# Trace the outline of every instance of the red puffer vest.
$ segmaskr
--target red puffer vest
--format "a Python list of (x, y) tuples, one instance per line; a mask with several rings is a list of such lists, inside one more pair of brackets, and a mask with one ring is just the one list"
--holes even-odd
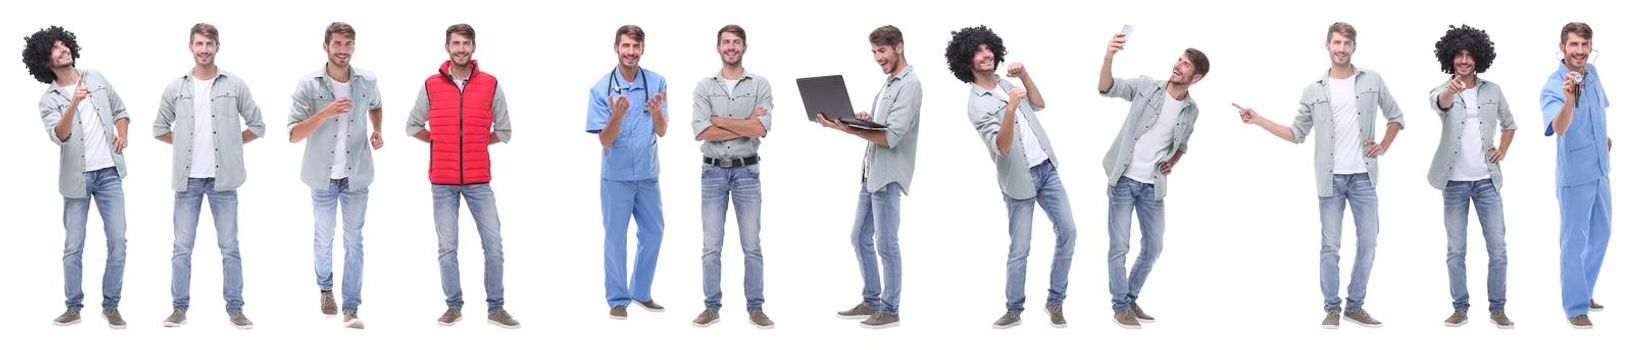
[(492, 108), (497, 82), (495, 78), (478, 70), (476, 60), (471, 60), (472, 74), (463, 91), (454, 82), (449, 72), (450, 62), (445, 62), (437, 74), (430, 77), (424, 82), (429, 102), (429, 110), (427, 127), (431, 141), (431, 154), (429, 168), (429, 176), (433, 185), (465, 185), (491, 182), (491, 176), (488, 146), (493, 119)]

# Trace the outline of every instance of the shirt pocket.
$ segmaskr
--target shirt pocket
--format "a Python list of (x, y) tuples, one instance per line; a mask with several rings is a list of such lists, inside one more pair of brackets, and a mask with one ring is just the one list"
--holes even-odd
[(730, 109), (732, 100), (731, 97), (724, 93), (716, 91), (717, 92), (709, 92), (706, 97), (708, 105), (712, 114), (711, 116), (718, 116), (725, 117), (731, 111)]
[(219, 116), (235, 116), (239, 105), (240, 92), (235, 89), (217, 89), (223, 86), (218, 85), (212, 88), (211, 100), (212, 112)]

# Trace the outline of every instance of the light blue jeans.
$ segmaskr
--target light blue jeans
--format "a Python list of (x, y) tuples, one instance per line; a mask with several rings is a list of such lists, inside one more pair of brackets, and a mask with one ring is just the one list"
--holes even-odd
[(1466, 310), (1470, 307), (1465, 262), (1469, 208), (1471, 201), (1476, 210), (1483, 233), (1488, 259), (1487, 287), (1489, 310), (1504, 310), (1506, 302), (1506, 288), (1507, 262), (1503, 205), (1502, 197), (1491, 179), (1475, 181), (1449, 181), (1443, 190), (1448, 244), (1447, 262), (1454, 310)]
[[(855, 222), (851, 237), (858, 261), (863, 281), (863, 305), (890, 314), (898, 313), (902, 279), (902, 270), (898, 236), (900, 221), (900, 198), (903, 191), (899, 183), (890, 183), (877, 192), (867, 192), (865, 180), (859, 196)], [(879, 269), (882, 260), (883, 270)]]
[(1006, 308), (1010, 311), (1019, 312), (1024, 310), (1026, 271), (1031, 244), (1034, 207), (1041, 207), (1052, 223), (1056, 237), (1050, 275), (1047, 304), (1061, 304), (1066, 296), (1069, 272), (1075, 247), (1076, 227), (1067, 193), (1052, 162), (1047, 162), (1030, 168), (1031, 178), (1037, 193), (1036, 197), (1018, 200), (1004, 196), (1008, 210), (1010, 242), (1006, 267)]
[[(1135, 303), (1142, 288), (1163, 248), (1163, 237), (1165, 230), (1165, 205), (1162, 199), (1156, 197), (1155, 186), (1122, 177), (1116, 185), (1108, 187), (1108, 269), (1109, 286), (1112, 297), (1112, 309), (1118, 311), (1128, 309)], [(1130, 249), (1132, 219), (1135, 214), (1139, 219), (1141, 235), (1141, 250), (1131, 270), (1125, 270), (1126, 256)]]
[(741, 247), (744, 255), (744, 293), (748, 310), (760, 310), (764, 302), (764, 264), (760, 245), (761, 211), (760, 165), (726, 168), (703, 164), (701, 190), (701, 206), (703, 229), (703, 250), (702, 254), (704, 301), (706, 309), (717, 309), (721, 307), (721, 256), (725, 232), (725, 220), (728, 201), (734, 203)]
[(504, 303), (503, 267), (504, 261), (500, 231), (500, 222), (496, 207), (496, 200), (490, 185), (485, 183), (469, 185), (432, 185), (433, 212), (438, 244), (438, 258), (442, 287), (446, 297), (445, 303), (451, 308), (463, 307), (463, 299), (457, 255), (459, 234), (458, 216), (461, 196), (469, 206), (469, 211), (477, 227), (484, 257), (484, 285), (487, 297), (487, 311), (491, 313), (502, 310)]
[(172, 262), (172, 284), (173, 308), (188, 310), (190, 303), (191, 257), (196, 237), (196, 232), (203, 201), (207, 195), (214, 222), (218, 245), (222, 256), (223, 288), (226, 309), (229, 313), (241, 310), (244, 304), (242, 293), (244, 284), (242, 265), (238, 241), (238, 198), (235, 190), (213, 191), (215, 178), (188, 178), (185, 191), (175, 193), (174, 215), (173, 219), (175, 227)]
[(65, 229), (65, 245), (63, 253), (63, 264), (67, 309), (81, 309), (84, 296), (82, 288), (82, 255), (87, 232), (86, 228), (91, 202), (95, 202), (102, 220), (108, 249), (102, 283), (103, 308), (116, 308), (120, 302), (126, 255), (126, 227), (124, 195), (122, 189), (122, 181), (114, 167), (85, 172), (87, 198), (64, 198), (63, 220)]
[(316, 279), (320, 291), (329, 291), (333, 289), (332, 274), (334, 229), (336, 225), (336, 216), (337, 204), (342, 213), (342, 217), (345, 258), (343, 270), (343, 299), (342, 310), (346, 312), (355, 312), (361, 302), (361, 283), (363, 275), (364, 259), (362, 230), (368, 203), (368, 189), (350, 189), (348, 179), (331, 179), (327, 190), (312, 190), (314, 214), (314, 250)]
[(1367, 173), (1353, 174), (1334, 174), (1333, 179), (1333, 196), (1318, 197), (1321, 227), (1320, 272), (1321, 289), (1324, 299), (1324, 311), (1340, 311), (1340, 300), (1338, 295), (1343, 216), (1344, 209), (1348, 204), (1355, 223), (1357, 249), (1344, 310), (1358, 310), (1363, 307), (1368, 283), (1375, 255), (1379, 223), (1377, 194)]

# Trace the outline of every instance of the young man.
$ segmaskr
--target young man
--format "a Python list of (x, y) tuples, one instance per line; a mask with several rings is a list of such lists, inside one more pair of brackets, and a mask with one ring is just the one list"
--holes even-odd
[(1570, 325), (1579, 329), (1593, 328), (1587, 312), (1603, 310), (1592, 298), (1611, 232), (1611, 191), (1609, 185), (1609, 152), (1612, 146), (1606, 127), (1606, 110), (1610, 105), (1595, 66), (1588, 61), (1593, 52), (1593, 29), (1585, 23), (1574, 22), (1565, 25), (1560, 32), (1559, 50), (1566, 56), (1541, 91), (1541, 102), (1545, 136), (1556, 136), (1556, 188), (1560, 211), (1561, 282), (1563, 306)]
[[(1166, 223), (1165, 210), (1166, 181), (1175, 166), (1188, 150), (1188, 141), (1194, 130), (1199, 112), (1196, 102), (1189, 93), (1189, 89), (1205, 77), (1211, 66), (1208, 57), (1200, 50), (1188, 48), (1177, 58), (1167, 81), (1159, 81), (1143, 76), (1133, 79), (1117, 79), (1112, 76), (1113, 56), (1124, 48), (1127, 40), (1126, 33), (1119, 33), (1110, 40), (1100, 72), (1098, 91), (1104, 96), (1118, 98), (1133, 102), (1118, 135), (1102, 161), (1108, 179), (1108, 270), (1114, 322), (1125, 329), (1140, 329), (1143, 322), (1155, 322), (1155, 318), (1145, 313), (1136, 302), (1142, 288), (1162, 250)], [(1126, 256), (1130, 248), (1131, 215), (1138, 215), (1141, 234), (1141, 251), (1130, 271), (1125, 269)]]
[(1024, 310), (1026, 269), (1031, 240), (1034, 207), (1041, 206), (1054, 225), (1056, 237), (1046, 306), (1053, 327), (1066, 327), (1062, 306), (1066, 291), (1076, 235), (1076, 229), (1067, 193), (1056, 169), (1054, 150), (1035, 113), (1045, 107), (1044, 98), (1023, 65), (1019, 62), (1011, 63), (1006, 70), (1006, 76), (1021, 80), (1022, 88), (999, 77), (996, 71), (1007, 53), (1002, 39), (985, 26), (963, 28), (953, 34), (945, 53), (949, 68), (956, 78), (970, 85), (968, 116), (996, 168), (1000, 189), (1008, 210), (1010, 243), (1008, 251), (1006, 285), (1006, 313), (991, 326), (997, 329), (1006, 329), (1021, 324), (1020, 314)]
[(236, 189), (244, 183), (246, 176), (243, 145), (264, 135), (265, 128), (260, 111), (247, 86), (238, 76), (219, 69), (214, 60), (219, 48), (219, 32), (212, 24), (198, 23), (190, 31), (190, 47), (195, 64), (191, 71), (170, 83), (165, 90), (153, 128), (156, 139), (173, 145), (172, 188), (175, 192), (174, 218), (175, 234), (172, 262), (173, 313), (162, 322), (165, 327), (178, 327), (186, 323), (186, 313), (190, 305), (191, 257), (203, 200), (208, 197), (222, 260), (225, 306), (231, 324), (240, 329), (250, 329), (254, 325), (242, 312), (243, 271), (238, 242), (238, 198)]
[[(1362, 308), (1374, 258), (1378, 231), (1378, 206), (1375, 185), (1378, 179), (1378, 157), (1386, 153), (1398, 132), (1404, 128), (1404, 116), (1378, 73), (1356, 67), (1350, 61), (1356, 47), (1356, 29), (1347, 23), (1337, 22), (1328, 27), (1326, 43), (1331, 65), (1325, 76), (1306, 87), (1301, 98), (1299, 112), (1291, 126), (1284, 126), (1261, 116), (1253, 109), (1236, 106), (1243, 123), (1257, 125), (1281, 139), (1295, 143), (1302, 143), (1313, 134), (1316, 145), (1314, 166), (1321, 221), (1320, 279), (1326, 315), (1322, 322), (1322, 328), (1337, 329), (1341, 317), (1365, 327), (1378, 327), (1383, 325)], [(1341, 305), (1339, 297), (1339, 266), (1343, 213), (1346, 205), (1354, 216), (1357, 247), (1348, 292), (1347, 305)], [(1380, 111), (1387, 120), (1387, 130), (1381, 142), (1374, 142), (1376, 118)]]
[(332, 270), (334, 233), (337, 205), (342, 212), (345, 256), (343, 283), (343, 322), (347, 328), (361, 329), (365, 326), (356, 314), (361, 301), (361, 284), (363, 272), (362, 228), (365, 220), (370, 185), (374, 177), (372, 151), (383, 146), (381, 131), (382, 107), (377, 80), (373, 73), (352, 67), (349, 63), (354, 51), (355, 29), (348, 24), (335, 22), (326, 29), (323, 47), (327, 57), (324, 68), (308, 74), (297, 83), (289, 118), (289, 141), (295, 143), (306, 140), (306, 147), (301, 167), (301, 179), (311, 190), (314, 212), (314, 251), (316, 280), (320, 291), (320, 311), (327, 317), (336, 316), (337, 309), (333, 293)]
[[(661, 75), (638, 66), (644, 51), (644, 31), (636, 25), (625, 25), (616, 30), (614, 50), (619, 59), (618, 65), (590, 88), (587, 116), (586, 131), (597, 136), (602, 147), (601, 204), (605, 232), (604, 245), (604, 263), (606, 299), (610, 308), (609, 317), (621, 320), (627, 318), (627, 307), (632, 301), (651, 312), (663, 312), (664, 307), (655, 302), (651, 295), (651, 286), (663, 235), (664, 224), (658, 178), (659, 169), (657, 137), (662, 137), (667, 129), (666, 81)], [(636, 256), (632, 275), (627, 268), (627, 230), (632, 216), (638, 225)]]
[(822, 116), (817, 119), (822, 125), (867, 141), (855, 224), (851, 235), (863, 280), (862, 303), (836, 314), (846, 319), (866, 318), (860, 324), (863, 328), (881, 329), (899, 325), (898, 307), (901, 289), (901, 265), (898, 238), (900, 219), (900, 197), (908, 192), (914, 170), (920, 111), (923, 94), (920, 81), (905, 57), (902, 32), (893, 25), (876, 28), (869, 36), (874, 60), (888, 78), (870, 105), (872, 112), (857, 112), (855, 118), (885, 125), (883, 130), (862, 129)]
[(23, 60), (34, 79), (50, 85), (40, 98), (38, 106), (45, 129), (51, 141), (59, 146), (59, 178), (58, 189), (64, 200), (63, 215), (65, 242), (62, 261), (67, 310), (53, 321), (54, 325), (65, 326), (79, 323), (84, 294), (82, 290), (82, 259), (89, 209), (94, 200), (101, 216), (108, 249), (102, 283), (102, 314), (112, 329), (124, 329), (126, 324), (117, 308), (121, 297), (126, 254), (126, 226), (122, 180), (127, 173), (122, 152), (127, 143), (128, 112), (114, 89), (98, 71), (76, 69), (80, 48), (75, 34), (60, 27), (52, 26), (26, 37)]
[(743, 66), (743, 56), (747, 50), (745, 29), (737, 25), (727, 25), (717, 32), (716, 49), (723, 65), (717, 74), (699, 81), (694, 89), (692, 127), (695, 139), (703, 141), (702, 198), (704, 294), (705, 311), (692, 320), (694, 325), (704, 327), (718, 322), (721, 303), (721, 252), (725, 234), (724, 229), (728, 200), (736, 207), (739, 236), (744, 255), (744, 290), (750, 322), (760, 329), (771, 329), (775, 325), (763, 311), (764, 265), (760, 245), (761, 209), (760, 158), (757, 151), (762, 138), (766, 136), (771, 125), (772, 94), (770, 82), (760, 76), (747, 73)]
[(450, 326), (462, 319), (463, 298), (457, 257), (458, 239), (458, 207), (462, 196), (476, 224), (483, 249), (488, 323), (509, 329), (520, 328), (520, 323), (504, 310), (503, 254), (496, 200), (490, 184), (491, 176), (489, 145), (510, 140), (512, 130), (506, 98), (495, 77), (480, 70), (473, 56), (476, 49), (476, 33), (468, 24), (454, 24), (445, 31), (445, 48), (449, 58), (438, 70), (424, 81), (407, 123), (407, 134), (430, 145), (430, 177), (438, 245), (438, 260), (447, 310), (438, 320), (439, 325)]
[[(1450, 328), (1467, 324), (1469, 303), (1465, 262), (1470, 202), (1474, 205), (1482, 228), (1488, 259), (1487, 289), (1491, 322), (1504, 330), (1514, 326), (1505, 313), (1507, 262), (1502, 194), (1503, 178), (1499, 163), (1504, 159), (1513, 138), (1516, 126), (1506, 98), (1498, 84), (1477, 77), (1488, 69), (1497, 55), (1487, 32), (1466, 26), (1450, 28), (1436, 44), (1435, 53), (1443, 73), (1451, 74), (1453, 79), (1431, 90), (1430, 101), (1442, 122), (1440, 141), (1428, 174), (1430, 185), (1443, 192), (1444, 213), (1447, 232), (1447, 261), (1454, 312), (1443, 323)], [(1498, 130), (1502, 130), (1500, 146), (1494, 145)]]

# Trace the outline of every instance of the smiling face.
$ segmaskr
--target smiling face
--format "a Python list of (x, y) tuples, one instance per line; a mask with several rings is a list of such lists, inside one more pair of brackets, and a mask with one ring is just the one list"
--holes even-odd
[(74, 65), (74, 58), (71, 50), (63, 41), (59, 40), (54, 43), (51, 52), (51, 56), (50, 64), (51, 68), (56, 69), (71, 67)]
[(985, 44), (980, 44), (971, 59), (971, 66), (976, 74), (981, 75), (991, 74), (995, 72), (998, 63), (992, 50)]
[(197, 66), (205, 67), (214, 65), (214, 59), (219, 48), (218, 42), (202, 34), (191, 34), (191, 38), (189, 46)]
[(740, 35), (729, 31), (720, 33), (717, 43), (717, 50), (724, 65), (731, 66), (741, 66), (744, 52), (746, 52), (746, 43)]
[(885, 74), (890, 74), (896, 71), (900, 66), (902, 61), (901, 56), (902, 44), (892, 45), (884, 45), (872, 44), (872, 50), (874, 59)]
[(1453, 73), (1458, 77), (1463, 78), (1472, 77), (1476, 72), (1476, 62), (1473, 55), (1470, 51), (1465, 49), (1461, 51), (1455, 56), (1453, 58)]
[(476, 46), (474, 40), (460, 33), (450, 33), (445, 44), (445, 48), (453, 65), (464, 67), (470, 65)]
[(1352, 56), (1356, 48), (1356, 44), (1353, 38), (1338, 32), (1329, 33), (1326, 45), (1332, 65), (1343, 66), (1350, 65)]
[(619, 58), (619, 66), (623, 69), (632, 71), (638, 67), (641, 58), (644, 53), (644, 42), (637, 40), (629, 35), (619, 35), (617, 43), (615, 45), (615, 51)]
[(1200, 76), (1195, 73), (1195, 65), (1188, 56), (1182, 54), (1173, 67), (1169, 81), (1188, 85), (1196, 82)]
[(353, 37), (337, 34), (331, 34), (325, 44), (324, 49), (328, 56), (329, 63), (337, 67), (344, 68), (349, 67), (349, 61), (352, 57), (355, 46), (355, 41)]
[(1564, 61), (1570, 70), (1582, 70), (1587, 62), (1589, 57), (1593, 50), (1593, 44), (1592, 40), (1584, 37), (1578, 33), (1571, 32), (1566, 34), (1566, 39), (1560, 45), (1560, 50), (1565, 56)]

